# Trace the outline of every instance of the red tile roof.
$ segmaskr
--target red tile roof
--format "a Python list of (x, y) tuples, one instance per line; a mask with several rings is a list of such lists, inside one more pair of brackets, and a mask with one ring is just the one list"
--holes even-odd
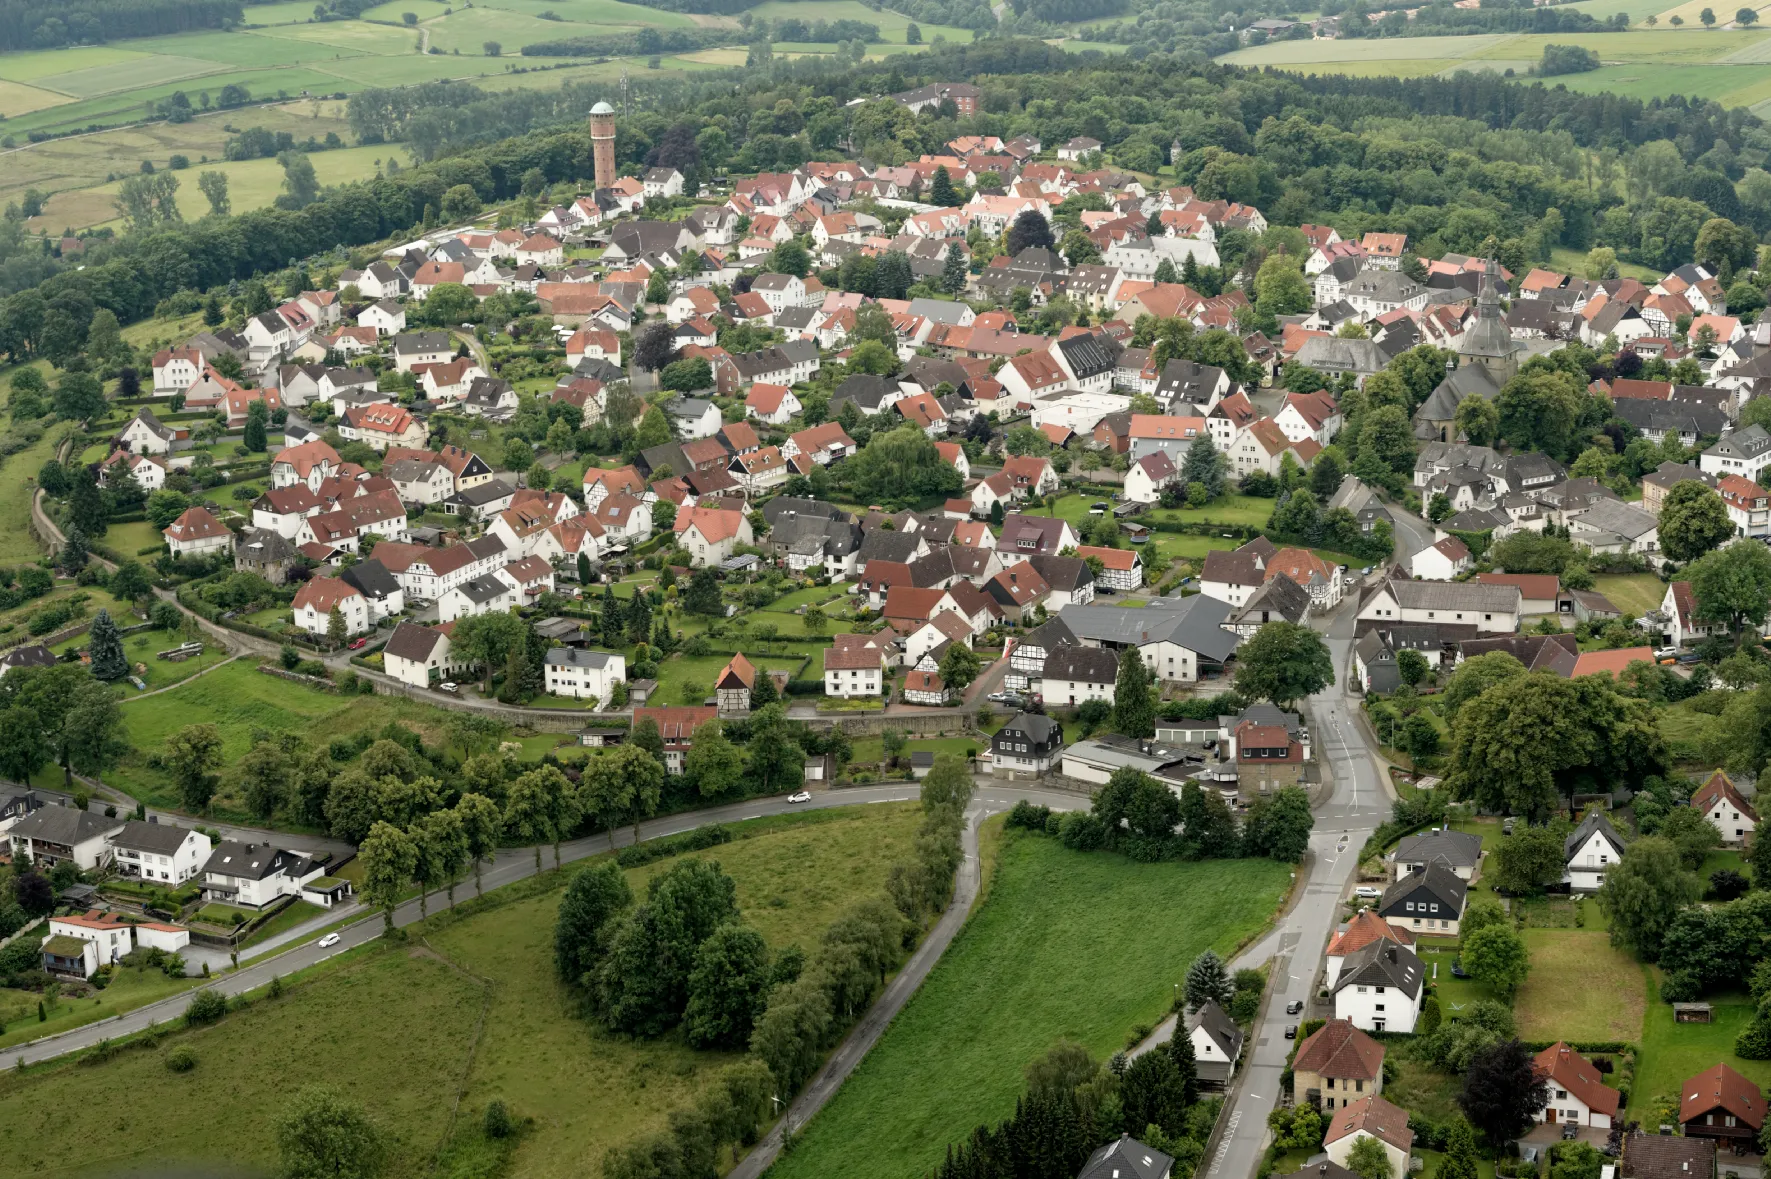
[(1619, 1091), (1604, 1085), (1598, 1072), (1591, 1063), (1564, 1042), (1557, 1042), (1536, 1055), (1534, 1062), (1537, 1071), (1578, 1099), (1595, 1112), (1610, 1115), (1617, 1114), (1620, 1098)]
[(1333, 1019), (1313, 1033), (1299, 1046), (1292, 1067), (1296, 1072), (1307, 1072), (1326, 1077), (1369, 1080), (1375, 1081), (1381, 1074), (1386, 1049), (1383, 1045), (1356, 1027), (1349, 1019)]
[(1765, 1100), (1754, 1083), (1725, 1064), (1718, 1063), (1686, 1081), (1681, 1088), (1682, 1095), (1680, 1121), (1687, 1122), (1708, 1112), (1720, 1110), (1733, 1115), (1745, 1125), (1757, 1131), (1764, 1124)]

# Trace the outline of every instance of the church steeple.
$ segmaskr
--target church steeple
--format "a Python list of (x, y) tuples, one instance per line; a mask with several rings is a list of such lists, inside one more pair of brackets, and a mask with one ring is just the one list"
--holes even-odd
[(1477, 301), (1476, 316), (1465, 332), (1457, 349), (1462, 365), (1480, 365), (1493, 377), (1497, 387), (1506, 383), (1517, 372), (1518, 354), (1525, 349), (1521, 342), (1514, 340), (1502, 317), (1499, 283), (1500, 273), (1497, 263), (1491, 258), (1485, 264)]

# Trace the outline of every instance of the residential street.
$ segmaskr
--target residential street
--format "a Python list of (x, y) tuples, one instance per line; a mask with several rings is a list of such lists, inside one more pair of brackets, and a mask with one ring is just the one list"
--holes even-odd
[[(1005, 810), (1021, 797), (1059, 809), (1073, 809), (1085, 802), (1079, 794), (1002, 784), (979, 779), (967, 839), (967, 858), (955, 902), (873, 1011), (856, 1028), (818, 1076), (830, 1075), (826, 1086), (811, 1085), (795, 1105), (794, 1125), (799, 1125), (828, 1099), (939, 957), (958, 928), (976, 892), (977, 852), (975, 827), (984, 815)], [(682, 833), (713, 822), (733, 822), (797, 810), (918, 799), (919, 787), (915, 782), (817, 792), (810, 803), (793, 806), (777, 796), (656, 819), (640, 824), (641, 840)], [(104, 1039), (127, 1035), (181, 1016), (191, 998), (188, 992), (126, 1014), (7, 1050), (11, 1061), (33, 1063), (91, 1046)], [(382, 932), (382, 915), (374, 912), (342, 930), (340, 943), (322, 950), (313, 940), (215, 979), (207, 986), (229, 996), (268, 984), (272, 976), (285, 975), (371, 941)], [(483, 885), (490, 890), (535, 874), (533, 849), (504, 850), (483, 869)], [(562, 844), (561, 861), (569, 862), (634, 842), (631, 827), (607, 834)], [(395, 925), (406, 926), (420, 919), (416, 896), (395, 909)], [(463, 902), (476, 894), (471, 874), (456, 886), (457, 899)], [(447, 907), (447, 896), (440, 890), (429, 894), (430, 907), (439, 910)], [(552, 849), (543, 849), (543, 866), (552, 866)]]

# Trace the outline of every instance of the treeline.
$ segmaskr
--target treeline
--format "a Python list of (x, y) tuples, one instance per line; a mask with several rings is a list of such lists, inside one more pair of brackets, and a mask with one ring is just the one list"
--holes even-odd
[(882, 40), (878, 24), (847, 19), (828, 21), (820, 19), (809, 22), (789, 17), (770, 22), (762, 19), (754, 20), (749, 27), (751, 39), (785, 42), (830, 43), (857, 40), (873, 44)]
[(632, 33), (558, 39), (524, 45), (520, 52), (525, 56), (620, 56), (631, 55), (650, 56), (668, 53), (682, 53), (729, 44), (734, 36), (730, 30), (714, 29), (668, 29), (641, 28)]
[[(643, 1036), (660, 1036), (681, 1024), (687, 1042), (699, 1048), (749, 1048), (749, 1055), (691, 1107), (670, 1111), (665, 1129), (608, 1151), (603, 1163), (608, 1179), (651, 1179), (657, 1175), (713, 1176), (723, 1148), (753, 1144), (771, 1094), (785, 1101), (815, 1073), (827, 1052), (866, 1008), (928, 920), (946, 907), (963, 854), (962, 833), (973, 784), (965, 761), (943, 754), (921, 786), (924, 819), (910, 859), (892, 865), (883, 895), (859, 901), (833, 922), (809, 952), (793, 945), (772, 953), (759, 935), (741, 923), (732, 882), (713, 864), (688, 860), (651, 882), (646, 901), (637, 908), (616, 863), (579, 873), (567, 890), (556, 929), (556, 969), (585, 1000), (587, 1009), (612, 1028)], [(761, 1093), (760, 1101), (736, 1099), (733, 1092)]]
[(239, 23), (244, 16), (240, 0), (75, 0), (71, 3), (46, 3), (41, 0), (0, 0), (0, 51), (48, 48), (177, 33)]
[(1449, 4), (1432, 4), (1419, 8), (1411, 20), (1399, 10), (1376, 22), (1367, 21), (1362, 11), (1351, 10), (1340, 19), (1338, 36), (1345, 38), (1396, 36), (1469, 35), (1489, 33), (1534, 33), (1538, 34), (1615, 32), (1628, 31), (1630, 18), (1622, 12), (1600, 20), (1586, 12), (1555, 6), (1462, 9)]

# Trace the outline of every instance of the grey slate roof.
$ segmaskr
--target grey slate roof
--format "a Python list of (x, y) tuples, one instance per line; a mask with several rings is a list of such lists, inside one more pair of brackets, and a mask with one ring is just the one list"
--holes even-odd
[(446, 637), (441, 630), (403, 621), (398, 624), (383, 651), (384, 659), (389, 656), (397, 657), (420, 663), (428, 661), (438, 641)]
[(496, 577), (488, 574), (467, 581), (454, 588), (476, 604), (480, 604), (490, 601), (509, 591), (508, 584)]
[(1418, 957), (1409, 949), (1387, 939), (1379, 939), (1346, 956), (1335, 986), (1336, 992), (1351, 985), (1376, 985), (1396, 987), (1411, 999), (1418, 995), (1423, 981), (1423, 970)]
[(546, 650), (544, 658), (547, 665), (601, 669), (607, 667), (611, 660), (617, 657), (609, 652), (582, 648), (563, 647)]
[(1477, 836), (1447, 828), (1409, 836), (1400, 841), (1394, 854), (1398, 863), (1443, 863), (1452, 868), (1473, 867), (1478, 861), (1481, 850), (1481, 839)]
[(73, 846), (122, 827), (124, 821), (65, 806), (54, 805), (42, 807), (18, 822), (11, 828), (11, 836)]
[(1078, 1179), (1166, 1179), (1174, 1161), (1172, 1157), (1122, 1133), (1117, 1140), (1095, 1150), (1079, 1173)]
[(1042, 674), (1045, 679), (1092, 683), (1114, 683), (1117, 677), (1118, 659), (1113, 651), (1108, 649), (1066, 645), (1050, 650), (1046, 657)]
[(1416, 871), (1403, 875), (1386, 889), (1377, 906), (1378, 912), (1387, 917), (1394, 915), (1403, 903), (1423, 894), (1430, 899), (1452, 906), (1450, 911), (1442, 915), (1446, 918), (1461, 917), (1468, 888), (1467, 883), (1440, 863), (1429, 863), (1424, 871)]
[(131, 820), (125, 824), (122, 830), (110, 840), (114, 846), (163, 855), (170, 855), (177, 851), (189, 833), (187, 829), (168, 824)]
[(1565, 862), (1594, 833), (1600, 834), (1608, 841), (1619, 858), (1624, 854), (1624, 844), (1617, 831), (1603, 812), (1595, 811), (1587, 816), (1579, 826), (1565, 839), (1564, 848)]
[(1187, 1016), (1188, 1031), (1202, 1029), (1232, 1061), (1236, 1059), (1243, 1041), (1243, 1033), (1215, 1001), (1209, 999), (1197, 1010)]
[(1134, 608), (1094, 605), (1071, 605), (1060, 611), (1060, 618), (1079, 639), (1123, 646), (1169, 641), (1218, 662), (1231, 656), (1237, 645), (1237, 637), (1222, 626), (1232, 608), (1226, 603), (1200, 594), (1179, 600), (1155, 599), (1146, 607)]

